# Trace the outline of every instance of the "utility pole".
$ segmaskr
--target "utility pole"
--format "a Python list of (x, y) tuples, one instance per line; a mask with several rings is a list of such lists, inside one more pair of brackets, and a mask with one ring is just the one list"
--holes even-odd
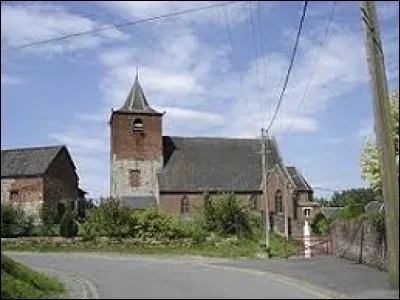
[(268, 161), (266, 155), (267, 151), (269, 151), (266, 146), (266, 137), (268, 137), (268, 132), (264, 132), (264, 128), (261, 129), (262, 161), (262, 181), (263, 193), (263, 197), (265, 208), (265, 242), (267, 254), (268, 259), (270, 256), (270, 237), (269, 235), (270, 231), (269, 208), (269, 204), (267, 192), (267, 188), (268, 180), (267, 176), (268, 172)]
[(361, 7), (363, 26), (364, 24), (364, 34), (373, 100), (374, 113), (375, 131), (380, 157), (380, 167), (383, 189), (383, 196), (385, 205), (386, 233), (388, 250), (388, 266), (389, 280), (393, 288), (399, 289), (399, 203), (398, 171), (396, 165), (394, 146), (392, 138), (392, 126), (390, 114), (387, 81), (384, 62), (384, 58), (378, 25), (376, 9), (374, 1), (362, 1)]

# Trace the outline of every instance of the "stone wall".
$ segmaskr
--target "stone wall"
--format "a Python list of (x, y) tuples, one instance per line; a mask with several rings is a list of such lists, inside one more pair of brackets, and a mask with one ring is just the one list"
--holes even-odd
[(379, 232), (371, 219), (364, 219), (363, 221), (359, 220), (349, 220), (336, 225), (331, 231), (332, 249), (333, 253), (335, 256), (344, 258), (385, 270), (387, 261), (386, 242), (383, 234)]
[[(111, 169), (112, 176), (111, 197), (134, 196), (154, 196), (158, 199), (158, 187), (157, 172), (159, 172), (162, 166), (162, 158), (157, 159), (141, 161), (139, 160), (113, 160), (112, 163), (112, 171)], [(140, 170), (140, 178), (139, 180), (140, 186), (134, 187), (130, 185), (129, 176), (129, 170)]]
[[(21, 205), (21, 206), (27, 213), (27, 214), (31, 215), (37, 219), (39, 216), (40, 211), (43, 200), (43, 179), (38, 177), (34, 178), (23, 178), (1, 179), (1, 203), (5, 204), (9, 203)], [(14, 199), (10, 199), (10, 195), (11, 191), (15, 191), (16, 195)]]

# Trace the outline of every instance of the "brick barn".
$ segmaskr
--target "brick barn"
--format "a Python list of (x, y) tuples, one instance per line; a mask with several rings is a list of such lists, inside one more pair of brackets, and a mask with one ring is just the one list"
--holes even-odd
[[(203, 193), (233, 192), (249, 201), (254, 211), (263, 214), (265, 206), (262, 195), (262, 160), (260, 139), (189, 137), (163, 136), (162, 125), (164, 113), (158, 112), (151, 108), (145, 96), (137, 76), (124, 105), (116, 111), (112, 110), (110, 121), (111, 133), (111, 147), (110, 151), (111, 171), (110, 193), (112, 197), (120, 198), (125, 204), (138, 209), (158, 207), (162, 210), (178, 216), (186, 217), (203, 207)], [(305, 179), (296, 168), (283, 165), (275, 139), (271, 138), (267, 141), (267, 158), (269, 167), (268, 183), (268, 196), (271, 223), (274, 231), (288, 235), (300, 235), (304, 218), (303, 207), (315, 205), (312, 201), (313, 191)]]
[(49, 146), (47, 147), (25, 148), (1, 150), (1, 203), (5, 204), (9, 203), (21, 205), (27, 213), (32, 215), (38, 218), (44, 201), (49, 201), (57, 210), (60, 214), (65, 209), (68, 201), (71, 201), (70, 205), (75, 205), (75, 200), (83, 197), (84, 192), (78, 188), (78, 177), (76, 173), (75, 166), (67, 149), (65, 146)]

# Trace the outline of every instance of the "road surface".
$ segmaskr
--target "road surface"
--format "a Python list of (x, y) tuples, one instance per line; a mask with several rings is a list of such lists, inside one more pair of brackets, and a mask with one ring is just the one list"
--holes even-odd
[(150, 299), (154, 298), (171, 299), (210, 298), (219, 299), (228, 298), (245, 299), (254, 298), (275, 299), (279, 298), (294, 299), (306, 299), (329, 298), (330, 294), (316, 286), (302, 284), (287, 277), (275, 275), (271, 273), (225, 266), (216, 260), (197, 258), (187, 259), (169, 258), (163, 258), (90, 254), (44, 254), (22, 253), (6, 253), (11, 257), (25, 264), (39, 269), (52, 275), (60, 276), (66, 284), (71, 296), (78, 298)]

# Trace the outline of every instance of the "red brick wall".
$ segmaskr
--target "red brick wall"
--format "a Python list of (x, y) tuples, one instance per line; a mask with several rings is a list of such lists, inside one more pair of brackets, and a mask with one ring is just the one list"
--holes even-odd
[(181, 210), (181, 199), (185, 196), (187, 196), (189, 200), (189, 205), (190, 209), (189, 209), (191, 214), (199, 211), (203, 206), (203, 195), (199, 193), (200, 194), (187, 194), (184, 193), (180, 194), (160, 194), (160, 209), (164, 212), (172, 214), (179, 217)]
[[(179, 216), (181, 211), (181, 201), (184, 196), (188, 197), (189, 201), (190, 213), (194, 213), (199, 211), (203, 206), (204, 202), (203, 201), (203, 193), (189, 194), (184, 193), (170, 194), (166, 194), (162, 193), (160, 196), (160, 209), (165, 212), (170, 213), (174, 215)], [(257, 210), (263, 209), (263, 207), (261, 195), (256, 195), (257, 201)], [(252, 194), (250, 193), (248, 194), (238, 194), (237, 197), (243, 199), (243, 201), (247, 201)]]
[[(152, 160), (162, 155), (162, 116), (156, 115), (145, 115), (127, 114), (114, 112), (111, 121), (111, 151), (112, 155), (115, 155), (117, 160), (123, 159)], [(143, 123), (143, 132), (133, 132), (133, 119), (140, 118)]]

